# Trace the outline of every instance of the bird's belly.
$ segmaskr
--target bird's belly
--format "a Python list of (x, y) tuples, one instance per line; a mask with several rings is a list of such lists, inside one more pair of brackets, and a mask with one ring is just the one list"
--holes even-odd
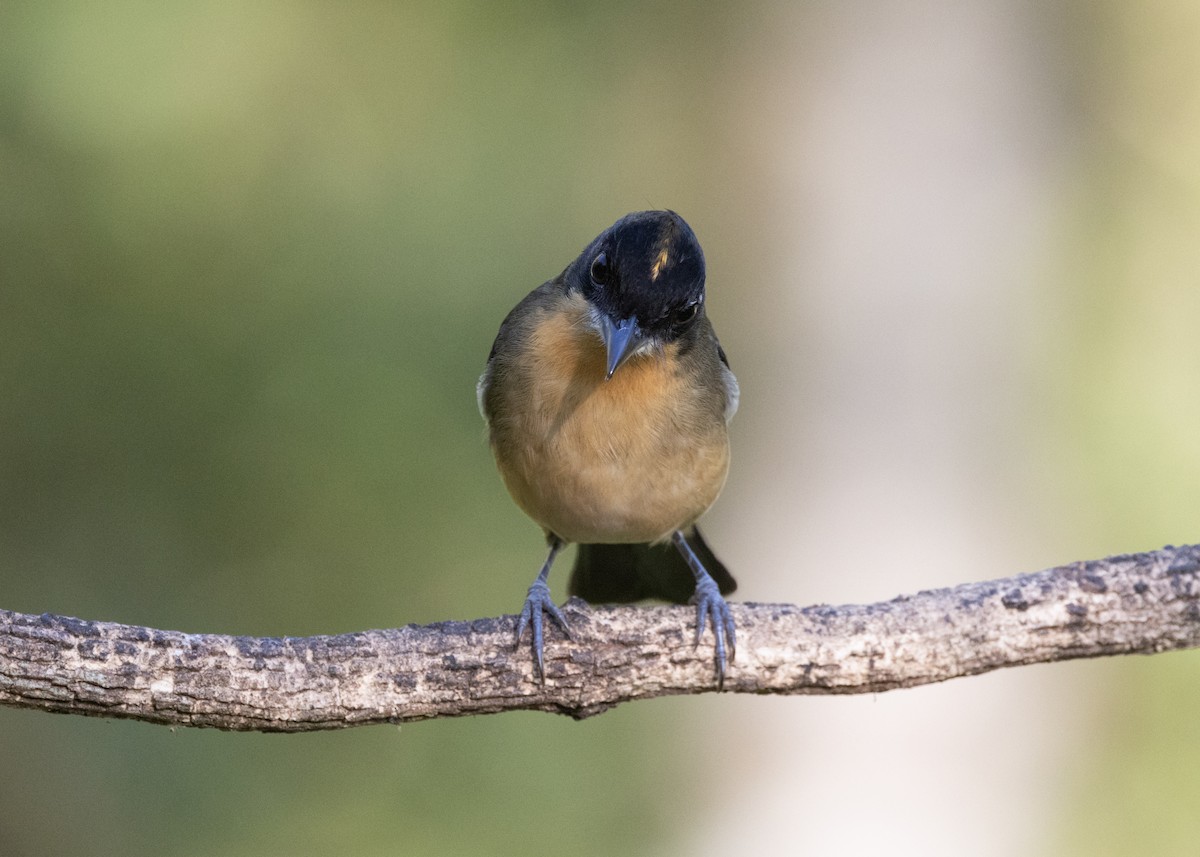
[(691, 525), (715, 502), (728, 472), (729, 446), (724, 420), (707, 418), (669, 391), (637, 389), (638, 367), (626, 365), (610, 382), (602, 381), (573, 396), (541, 397), (541, 405), (523, 414), (507, 442), (497, 447), (498, 466), (515, 501), (538, 523), (565, 540), (586, 543), (654, 542), (668, 538), (674, 531)]

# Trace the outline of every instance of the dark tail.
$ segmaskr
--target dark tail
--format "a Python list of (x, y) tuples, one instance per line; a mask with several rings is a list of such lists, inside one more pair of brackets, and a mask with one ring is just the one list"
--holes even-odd
[[(569, 594), (593, 603), (620, 603), (651, 599), (660, 599), (676, 603), (687, 603), (695, 590), (695, 577), (685, 561), (672, 543), (655, 545), (641, 544), (580, 544), (568, 587)], [(723, 596), (736, 590), (736, 582), (722, 563), (716, 558), (697, 529), (693, 528), (687, 535), (687, 541), (705, 568), (717, 583)]]

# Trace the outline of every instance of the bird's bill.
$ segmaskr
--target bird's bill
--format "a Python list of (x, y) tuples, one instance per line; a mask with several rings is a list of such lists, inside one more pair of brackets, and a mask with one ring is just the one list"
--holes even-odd
[(640, 328), (635, 317), (616, 321), (606, 315), (602, 315), (600, 321), (601, 334), (606, 348), (607, 358), (606, 378), (610, 379), (620, 366), (647, 340), (647, 336)]

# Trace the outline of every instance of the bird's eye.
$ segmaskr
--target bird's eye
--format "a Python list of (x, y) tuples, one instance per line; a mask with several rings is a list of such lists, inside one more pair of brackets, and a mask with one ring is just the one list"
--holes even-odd
[(611, 275), (611, 270), (606, 252), (602, 251), (593, 259), (590, 270), (590, 276), (593, 283), (598, 286), (602, 286), (608, 283)]
[(671, 321), (672, 325), (676, 328), (683, 328), (690, 324), (696, 317), (698, 312), (699, 303), (695, 302), (687, 305), (677, 310), (672, 314)]

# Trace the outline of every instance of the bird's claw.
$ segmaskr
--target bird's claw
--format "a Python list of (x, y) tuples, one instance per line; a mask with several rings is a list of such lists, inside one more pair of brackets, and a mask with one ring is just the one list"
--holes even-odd
[(545, 676), (543, 656), (544, 641), (543, 630), (543, 613), (547, 614), (562, 630), (569, 639), (573, 639), (572, 634), (565, 618), (557, 605), (553, 602), (548, 584), (540, 576), (530, 587), (519, 617), (516, 630), (515, 648), (519, 649), (522, 638), (527, 627), (531, 628), (532, 646), (538, 676), (541, 682), (545, 684)]
[(710, 576), (706, 575), (697, 582), (696, 590), (689, 603), (694, 604), (697, 610), (696, 631), (694, 646), (698, 647), (710, 617), (715, 640), (715, 657), (717, 670), (718, 690), (723, 689), (727, 663), (726, 648), (728, 643), (728, 660), (733, 660), (736, 650), (736, 633), (735, 624), (729, 606), (721, 595), (717, 584)]

